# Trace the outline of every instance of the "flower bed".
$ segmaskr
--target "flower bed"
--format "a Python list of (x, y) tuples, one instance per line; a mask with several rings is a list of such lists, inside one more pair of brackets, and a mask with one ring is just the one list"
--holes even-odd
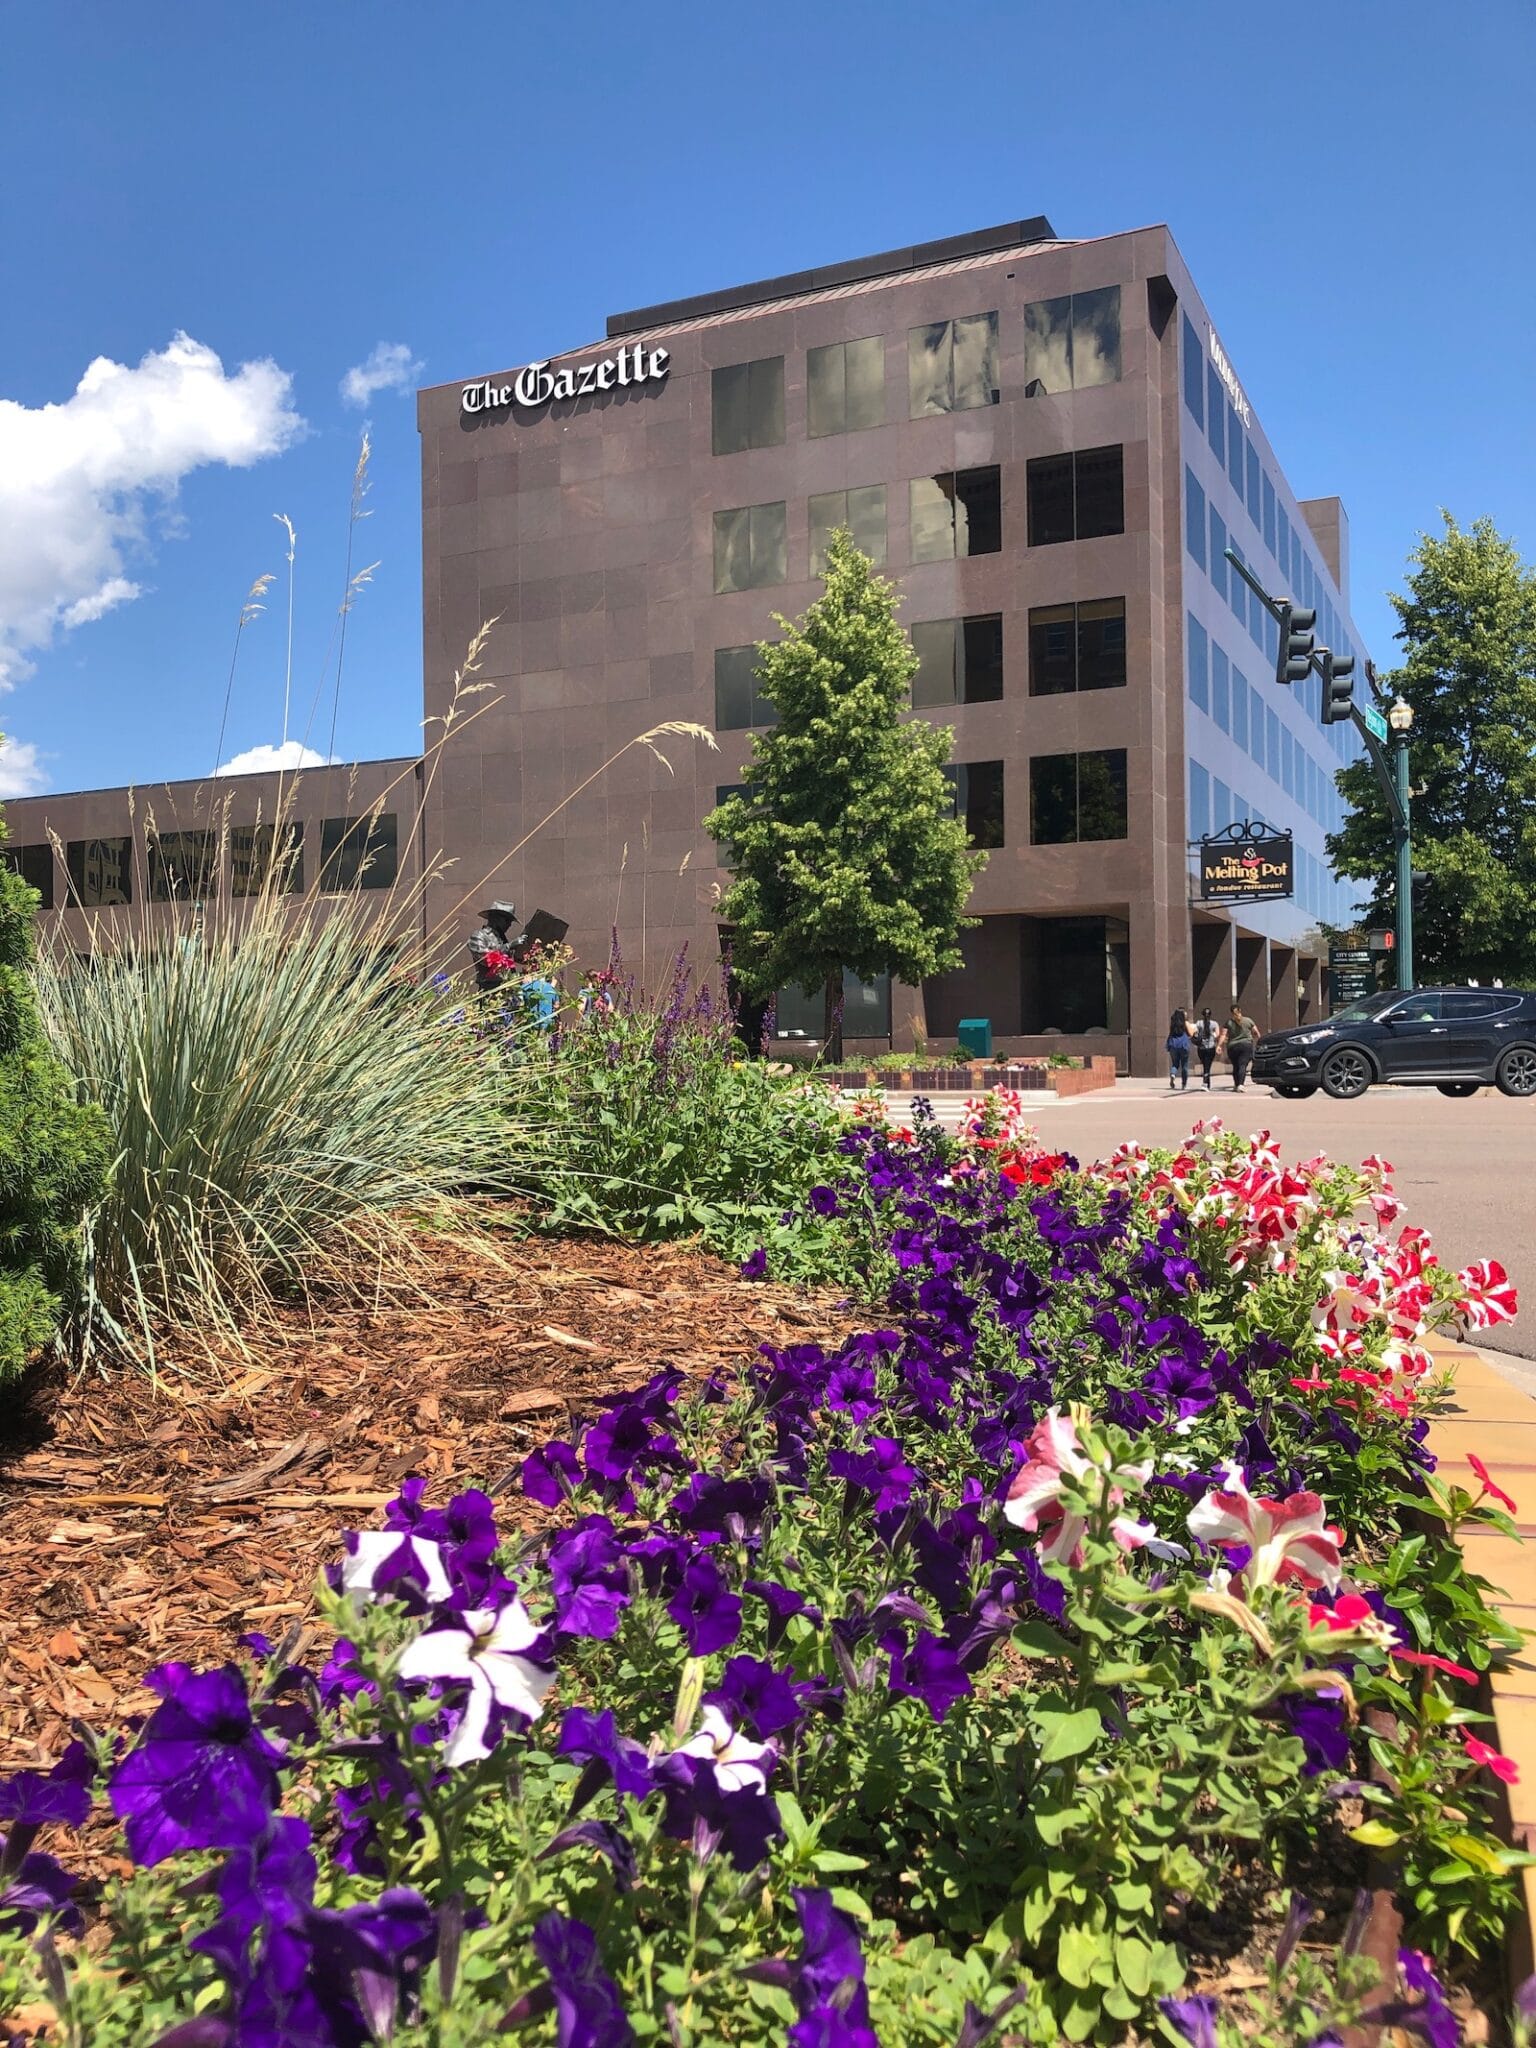
[[(1437, 1484), (1421, 1442), (1434, 1379), (1425, 1334), (1513, 1313), (1504, 1276), (1487, 1263), (1453, 1275), (1400, 1219), (1384, 1165), (1284, 1167), (1265, 1139), (1243, 1146), (1204, 1126), (1175, 1157), (1126, 1148), (1091, 1173), (1033, 1144), (1006, 1110), (976, 1116), (961, 1139), (857, 1125), (835, 1181), (812, 1191), (806, 1228), (858, 1269), (882, 1316), (841, 1343), (769, 1346), (742, 1379), (661, 1373), (525, 1461), (521, 1487), (550, 1517), (537, 1536), (505, 1543), (485, 1492), (436, 1501), (408, 1480), (378, 1528), (347, 1537), (323, 1601), (338, 1638), (320, 1669), (255, 1636), (213, 1670), (159, 1666), (138, 1729), (79, 1741), (53, 1769), (0, 1783), (8, 1841), (0, 1867), (0, 2010), (20, 2037), (165, 2048), (490, 2041), (863, 2044), (1225, 2039), (1229, 2021), (1189, 1977), (1200, 1917), (1242, 1871), (1256, 1926), (1280, 1931), (1242, 2020), (1253, 2040), (1322, 2043), (1369, 2006), (1439, 2045), (1457, 2039), (1441, 1981), (1490, 1949), (1514, 1906), (1516, 1857), (1489, 1831), (1490, 1793), (1509, 1767), (1477, 1734), (1476, 1676), (1514, 1635), (1487, 1606), (1449, 1539), (1471, 1517), (1506, 1524), (1494, 1479), (1478, 1498)], [(1291, 1884), (1369, 1850), (1388, 1859), (1411, 1946), (1384, 1984), (1341, 1919), (1321, 1961)], [(102, 1901), (76, 1899), (53, 1830), (82, 1824), (93, 1807), (122, 1827), (125, 1878)], [(779, 1262), (771, 1239), (746, 1270)]]

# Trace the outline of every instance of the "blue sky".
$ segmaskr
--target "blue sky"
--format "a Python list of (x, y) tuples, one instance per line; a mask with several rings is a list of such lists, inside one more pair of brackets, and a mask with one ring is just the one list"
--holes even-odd
[[(1339, 491), (1352, 517), (1355, 613), (1378, 660), (1391, 655), (1388, 605), (1415, 536), (1446, 505), (1464, 520), (1485, 513), (1536, 555), (1530, 234), (1536, 14), (1524, 0), (1485, 0), (1454, 15), (1423, 0), (1248, 8), (1185, 0), (1075, 7), (884, 4), (485, 6), (278, 0), (264, 7), (9, 0), (0, 117), (0, 657), (1, 793), (203, 774), (214, 766), (236, 619), (253, 579), (285, 569), (282, 512), (297, 529), (292, 733), (326, 745), (353, 467), (364, 420), (373, 433), (372, 486), (353, 565), (380, 564), (350, 615), (336, 751), (350, 757), (415, 751), (420, 719), (419, 451), (410, 392), (379, 388), (359, 411), (338, 390), (346, 371), (392, 343), (434, 383), (510, 366), (599, 335), (610, 311), (1043, 211), (1069, 237), (1169, 221), (1292, 483), (1303, 496)], [(286, 625), (282, 582), (243, 639), (224, 756), (280, 738)], [(95, 358), (126, 367), (71, 397)]]

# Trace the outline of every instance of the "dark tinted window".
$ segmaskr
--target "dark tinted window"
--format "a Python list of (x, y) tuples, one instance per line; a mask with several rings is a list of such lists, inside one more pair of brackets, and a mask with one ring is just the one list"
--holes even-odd
[(1246, 446), (1246, 474), (1247, 504), (1250, 517), (1257, 528), (1262, 520), (1261, 467), (1257, 451), (1249, 441)]
[(1208, 636), (1202, 624), (1191, 613), (1186, 615), (1186, 627), (1188, 642), (1188, 684), (1191, 701), (1204, 712), (1209, 710)]
[(1228, 573), (1229, 566), (1225, 559), (1225, 551), (1227, 544), (1227, 533), (1225, 522), (1212, 504), (1209, 510), (1210, 529), (1209, 572), (1215, 588), (1224, 599), (1227, 595)]
[(1207, 431), (1210, 444), (1219, 464), (1225, 465), (1225, 421), (1227, 409), (1223, 385), (1213, 365), (1207, 362)]
[(1037, 396), (1117, 382), (1121, 373), (1120, 287), (1112, 286), (1026, 305), (1025, 314), (1025, 394)]
[(885, 563), (887, 551), (887, 511), (886, 486), (881, 484), (812, 495), (809, 500), (810, 571), (813, 576), (825, 574), (827, 547), (833, 532), (840, 527), (849, 527), (855, 544), (877, 564)]
[(1204, 568), (1206, 564), (1206, 501), (1203, 489), (1191, 469), (1185, 468), (1185, 534), (1187, 551), (1199, 567)]
[(332, 818), (322, 821), (322, 870), (320, 884), (322, 891), (336, 893), (357, 886), (368, 890), (393, 885), (398, 869), (397, 822), (395, 815), (386, 813), (362, 818)]
[(218, 846), (211, 832), (204, 830), (146, 834), (146, 863), (150, 901), (202, 901), (214, 892)]
[(1271, 554), (1275, 554), (1277, 543), (1276, 516), (1276, 502), (1273, 484), (1267, 472), (1262, 477), (1263, 502), (1262, 507), (1262, 529), (1265, 543)]
[(778, 502), (714, 513), (714, 587), (717, 593), (769, 586), (787, 580), (786, 505)]
[(1127, 836), (1127, 790), (1126, 751), (1120, 749), (1035, 757), (1031, 761), (1031, 841), (1036, 845), (1123, 839)]
[(996, 849), (1005, 845), (1003, 764), (1000, 760), (950, 765), (945, 771), (955, 790), (956, 815), (964, 819), (970, 843), (979, 848)]
[(916, 622), (909, 631), (920, 665), (912, 687), (913, 706), (995, 701), (1003, 697), (1002, 621), (1000, 615), (979, 615), (968, 618)]
[(133, 840), (130, 836), (69, 841), (66, 848), (66, 867), (71, 901), (83, 907), (104, 907), (129, 903), (132, 899)]
[(43, 842), (26, 845), (0, 846), (0, 860), (39, 893), (41, 910), (51, 910), (54, 906), (54, 857), (51, 843)]
[(1441, 994), (1441, 1015), (1446, 1021), (1493, 1017), (1506, 1012), (1518, 1006), (1518, 1000), (1495, 991), (1473, 991), (1451, 990)]
[(303, 892), (303, 821), (290, 821), (279, 832), (272, 823), (230, 828), (230, 893), (237, 897), (254, 896), (269, 887), (274, 894)]
[(911, 480), (910, 490), (910, 553), (913, 562), (946, 559), (996, 552), (1001, 549), (1000, 472), (996, 466)]
[(1235, 409), (1229, 403), (1227, 428), (1228, 438), (1228, 454), (1227, 467), (1230, 480), (1241, 504), (1244, 488), (1244, 459), (1245, 437)]
[(995, 404), (999, 402), (998, 317), (994, 311), (924, 325), (908, 330), (910, 416), (914, 418)]
[(1027, 466), (1029, 545), (1037, 546), (1124, 532), (1123, 450), (1117, 445), (1031, 460)]
[(1204, 425), (1204, 358), (1196, 332), (1188, 317), (1184, 315), (1182, 324), (1183, 377), (1185, 403), (1198, 427)]
[(811, 438), (852, 431), (884, 423), (884, 340), (876, 336), (807, 350), (807, 386), (808, 432)]
[(740, 730), (777, 724), (777, 710), (759, 691), (756, 671), (757, 651), (753, 645), (716, 649), (715, 654), (715, 725), (717, 730)]
[(1123, 686), (1126, 681), (1124, 599), (1115, 598), (1080, 603), (1034, 608), (1029, 613), (1030, 655), (1030, 694), (1038, 696)]
[(780, 444), (784, 441), (784, 365), (782, 355), (713, 370), (712, 377), (713, 452), (718, 455)]

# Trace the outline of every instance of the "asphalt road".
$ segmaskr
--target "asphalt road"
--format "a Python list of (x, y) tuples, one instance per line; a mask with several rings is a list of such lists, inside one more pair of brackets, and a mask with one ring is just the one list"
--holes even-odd
[(1479, 1345), (1536, 1360), (1536, 1099), (1512, 1100), (1489, 1090), (1464, 1100), (1447, 1099), (1431, 1088), (1374, 1088), (1355, 1102), (1335, 1102), (1320, 1094), (1303, 1101), (1284, 1100), (1252, 1085), (1235, 1096), (1228, 1075), (1207, 1093), (1193, 1080), (1187, 1093), (1171, 1095), (1165, 1084), (1122, 1080), (1115, 1089), (1029, 1111), (1042, 1139), (1087, 1159), (1104, 1157), (1123, 1139), (1167, 1144), (1186, 1134), (1194, 1118), (1215, 1113), (1244, 1133), (1267, 1129), (1279, 1140), (1286, 1156), (1301, 1159), (1322, 1151), (1352, 1161), (1377, 1153), (1395, 1165), (1394, 1188), (1406, 1205), (1405, 1219), (1429, 1229), (1441, 1260), (1459, 1268), (1483, 1256), (1498, 1258), (1519, 1290), (1524, 1308), (1515, 1322), (1479, 1335)]

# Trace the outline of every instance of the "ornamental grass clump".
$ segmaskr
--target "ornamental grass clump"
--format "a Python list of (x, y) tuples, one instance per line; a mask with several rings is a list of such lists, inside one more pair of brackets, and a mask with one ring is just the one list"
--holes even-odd
[(371, 1284), (402, 1266), (412, 1251), (407, 1218), (438, 1212), (467, 1190), (510, 1187), (520, 1140), (513, 1082), (494, 1049), (477, 1038), (450, 991), (414, 976), (398, 928), (355, 892), (294, 907), (276, 889), (203, 920), (187, 907), (178, 934), (145, 932), (129, 947), (102, 942), (86, 970), (60, 952), (41, 963), (40, 1004), (54, 1048), (110, 1123), (114, 1156), (109, 1187), (85, 1217), (83, 1274), (69, 1334), (79, 1355), (112, 1348), (152, 1361), (161, 1333), (241, 1343), (270, 1305), (362, 1266)]

